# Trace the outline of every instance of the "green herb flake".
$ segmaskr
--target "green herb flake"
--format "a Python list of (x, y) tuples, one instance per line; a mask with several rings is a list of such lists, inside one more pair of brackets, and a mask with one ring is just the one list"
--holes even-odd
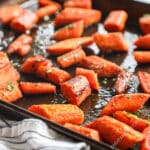
[(139, 110), (133, 114), (135, 114), (135, 115), (139, 117), (141, 115), (141, 111)]
[(124, 96), (128, 99), (132, 98), (128, 95)]
[(116, 81), (116, 78), (113, 78), (112, 81)]
[(12, 91), (14, 88), (15, 87), (11, 84), (13, 83), (9, 83), (7, 86), (7, 90)]
[(103, 84), (107, 84), (107, 80), (103, 80), (102, 82)]
[(74, 24), (70, 24), (66, 26), (65, 25), (64, 29), (71, 29), (75, 28), (75, 25)]
[(46, 73), (48, 74), (53, 70), (50, 69), (46, 69)]

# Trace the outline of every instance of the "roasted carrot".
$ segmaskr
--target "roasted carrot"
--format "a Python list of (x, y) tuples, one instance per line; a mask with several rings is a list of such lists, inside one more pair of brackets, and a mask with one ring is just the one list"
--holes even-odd
[(84, 28), (84, 25), (83, 20), (79, 20), (79, 21), (74, 22), (61, 28), (62, 29), (57, 30), (51, 38), (52, 39), (61, 41), (59, 40), (63, 40), (71, 38), (77, 38), (81, 36), (83, 32)]
[(149, 34), (150, 32), (150, 15), (149, 14), (145, 14), (145, 15), (139, 18), (139, 24), (141, 29), (144, 35), (145, 34)]
[(109, 31), (122, 31), (124, 29), (126, 21), (127, 21), (128, 15), (126, 11), (122, 10), (112, 10), (109, 14), (105, 21), (104, 22), (104, 28)]
[(146, 49), (150, 49), (150, 34), (149, 34), (142, 36), (137, 39), (134, 43), (134, 45), (135, 45), (139, 48)]
[(113, 33), (114, 32), (105, 34), (96, 33), (93, 35), (94, 39), (95, 42), (102, 52), (108, 52), (117, 51), (121, 51), (125, 52), (128, 51), (128, 45), (123, 37), (122, 33), (120, 32), (115, 32)]
[(66, 71), (55, 67), (51, 67), (44, 65), (46, 66), (40, 65), (39, 66), (36, 70), (36, 75), (47, 80), (52, 82), (56, 84), (60, 84), (70, 79), (71, 77), (71, 75)]
[(104, 117), (101, 117), (88, 124), (87, 127), (97, 130), (98, 130), (100, 135), (104, 141), (108, 142), (114, 146), (119, 148), (122, 149), (126, 149), (130, 148), (135, 144), (142, 141), (144, 138), (143, 134), (133, 129), (124, 123), (121, 122), (111, 117), (107, 116), (102, 116)]
[(65, 123), (67, 124), (63, 125), (67, 128), (79, 133), (84, 135), (94, 140), (99, 141), (100, 141), (100, 137), (98, 131), (97, 131), (93, 129), (88, 128), (86, 127), (73, 124), (69, 123)]
[(100, 114), (100, 116), (109, 115), (110, 115), (115, 112), (118, 111), (122, 111), (124, 110), (130, 112), (135, 112), (143, 106), (145, 102), (149, 99), (150, 95), (149, 94), (139, 93), (136, 93), (132, 94), (123, 94), (117, 95), (111, 98), (107, 105), (104, 108)]
[(31, 46), (29, 45), (25, 45), (23, 46), (19, 48), (18, 47), (17, 53), (18, 55), (23, 56), (27, 55), (31, 50)]
[(2, 23), (2, 24), (6, 25), (4, 24), (9, 24), (13, 19), (17, 17), (21, 14), (22, 14), (23, 10), (19, 5), (14, 5), (12, 6), (5, 6), (0, 8), (0, 20)]
[(80, 75), (78, 76), (77, 76), (61, 84), (61, 92), (64, 97), (65, 98), (71, 103), (76, 105), (80, 105), (90, 94), (91, 96), (91, 89), (88, 81), (86, 77)]
[(150, 148), (150, 127), (146, 127), (148, 128), (145, 128), (143, 132), (142, 132), (145, 137), (145, 138), (141, 143), (141, 145), (140, 150), (149, 150)]
[(56, 92), (56, 87), (53, 85), (49, 83), (43, 82), (39, 83), (41, 82), (36, 83), (28, 82), (20, 82), (20, 84), (19, 84), (21, 89), (23, 93), (28, 94), (41, 94), (48, 93), (52, 93)]
[(119, 73), (121, 74), (118, 74), (116, 82), (114, 87), (117, 94), (119, 94), (124, 93), (132, 76), (132, 74), (126, 70), (123, 70)]
[(137, 62), (140, 63), (150, 63), (150, 52), (148, 51), (137, 51), (133, 52), (134, 57)]
[(150, 94), (150, 74), (146, 72), (138, 71), (137, 76), (138, 74), (138, 78), (140, 82), (140, 84), (144, 92)]
[(91, 88), (98, 91), (100, 88), (99, 81), (98, 83), (97, 73), (96, 73), (92, 70), (90, 70), (82, 68), (77, 67), (75, 73), (77, 75), (81, 75), (85, 76), (88, 80)]
[(100, 77), (112, 77), (118, 75), (120, 73), (121, 69), (118, 65), (107, 60), (106, 60), (103, 58), (93, 55), (89, 56), (88, 56), (83, 59), (80, 64), (84, 67), (95, 71), (98, 75)]
[(12, 20), (10, 25), (12, 29), (14, 29), (16, 31), (20, 32), (24, 32), (31, 29), (33, 26), (34, 25), (38, 22), (38, 18), (37, 15), (29, 10), (24, 10), (22, 14), (21, 14), (17, 17)]
[(21, 67), (21, 70), (22, 72), (32, 74), (30, 73), (35, 73), (36, 69), (38, 66), (38, 65), (43, 64), (47, 64), (49, 66), (53, 66), (52, 62), (47, 60), (46, 58), (41, 55), (37, 55), (30, 57), (25, 60)]
[(150, 122), (147, 120), (146, 119), (142, 119), (138, 117), (137, 116), (132, 114), (125, 111), (118, 111), (114, 113), (113, 116), (115, 118), (120, 121), (125, 123), (136, 130), (140, 131), (141, 132), (147, 127), (150, 125)]
[(84, 58), (86, 57), (86, 55), (84, 51), (80, 48), (77, 49), (72, 51), (62, 55), (62, 56), (57, 57), (57, 61), (59, 65), (63, 68), (65, 68), (78, 63)]
[(66, 7), (70, 7), (81, 8), (91, 9), (92, 5), (92, 1), (90, 0), (81, 0), (83, 1), (79, 0), (68, 0), (70, 1), (65, 1), (64, 4), (65, 9)]
[(84, 26), (88, 26), (95, 23), (99, 22), (101, 18), (101, 11), (96, 10), (92, 9), (75, 8), (74, 8), (66, 8), (55, 18), (54, 23), (55, 27), (63, 26), (64, 25), (69, 24), (75, 21), (82, 20), (84, 21)]
[(7, 54), (1, 51), (0, 52), (0, 69), (1, 69), (7, 66), (7, 64), (8, 66), (10, 62), (9, 61)]
[(83, 124), (84, 118), (84, 114), (82, 110), (78, 107), (76, 105), (66, 104), (43, 104), (39, 105), (33, 105), (28, 108), (29, 111), (36, 113), (51, 120), (51, 121), (55, 121), (54, 122), (62, 124), (69, 123), (80, 125), (82, 122)]
[(60, 9), (61, 8), (60, 4), (54, 1), (50, 0), (38, 0), (38, 4), (42, 6), (55, 5)]
[(35, 12), (39, 19), (44, 18), (42, 17), (47, 16), (55, 14), (59, 9), (60, 8), (56, 5), (54, 4), (50, 4), (52, 5), (45, 6), (41, 8), (40, 8)]
[(49, 46), (46, 48), (47, 52), (51, 54), (52, 55), (58, 55), (63, 54), (67, 52), (71, 51), (80, 47), (80, 46), (85, 47), (93, 43), (94, 42), (92, 37), (88, 36), (90, 37), (83, 37), (77, 38), (67, 39), (63, 41), (58, 42)]

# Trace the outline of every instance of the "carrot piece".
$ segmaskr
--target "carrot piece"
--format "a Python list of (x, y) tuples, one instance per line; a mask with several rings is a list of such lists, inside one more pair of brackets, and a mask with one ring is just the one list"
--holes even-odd
[(56, 31), (52, 37), (50, 38), (52, 39), (57, 40), (61, 41), (59, 40), (63, 40), (71, 38), (77, 38), (81, 36), (83, 32), (84, 28), (84, 25), (83, 20), (78, 20), (80, 21), (77, 21), (68, 25), (67, 25), (64, 27)]
[(125, 123), (134, 129), (140, 131), (140, 132), (144, 130), (144, 129), (150, 125), (150, 122), (148, 120), (144, 119), (142, 119), (138, 117), (137, 116), (132, 114), (125, 111), (118, 111), (114, 113), (113, 116), (115, 118), (120, 121)]
[(52, 82), (56, 84), (60, 84), (70, 79), (71, 77), (71, 75), (67, 72), (64, 70), (58, 68), (45, 65), (43, 66), (44, 65), (39, 65), (39, 67), (37, 67), (36, 71), (36, 75), (42, 78)]
[(54, 23), (55, 27), (63, 26), (64, 25), (69, 24), (75, 21), (82, 20), (84, 21), (84, 26), (88, 26), (93, 24), (99, 22), (101, 18), (101, 11), (96, 10), (92, 9), (76, 8), (66, 8), (55, 18)]
[(13, 29), (19, 32), (25, 32), (26, 30), (30, 30), (33, 26), (34, 25), (38, 22), (38, 18), (37, 15), (29, 10), (24, 10), (22, 14), (21, 14), (17, 17), (12, 20), (10, 25), (12, 29)]
[(96, 131), (96, 130), (81, 126), (72, 124), (70, 123), (66, 123), (64, 126), (67, 128), (79, 133), (84, 135), (94, 140), (99, 141), (100, 141), (100, 137), (98, 131)]
[(137, 51), (133, 52), (134, 57), (137, 62), (140, 63), (150, 63), (150, 52), (148, 51)]
[(6, 25), (4, 24), (9, 24), (14, 18), (19, 16), (23, 11), (23, 9), (18, 5), (15, 5), (11, 6), (5, 6), (0, 8), (0, 20), (2, 23), (2, 24)]
[(85, 76), (88, 80), (91, 88), (98, 91), (100, 88), (99, 82), (98, 81), (97, 74), (92, 70), (90, 70), (82, 68), (77, 67), (75, 73), (77, 75), (81, 75)]
[(23, 45), (22, 47), (18, 48), (18, 52), (17, 50), (18, 55), (23, 56), (27, 55), (31, 50), (31, 46), (29, 45)]
[(52, 15), (56, 13), (56, 12), (60, 10), (59, 9), (58, 5), (54, 4), (50, 4), (52, 5), (45, 6), (41, 8), (40, 8), (35, 12), (39, 19), (43, 18), (45, 16)]
[(38, 65), (43, 64), (45, 64), (49, 66), (53, 66), (52, 62), (48, 60), (44, 57), (41, 55), (38, 55), (34, 56), (27, 58), (24, 62), (21, 67), (21, 71), (25, 73), (29, 73), (30, 74), (35, 73), (36, 69), (37, 67), (38, 69)]
[(25, 45), (30, 45), (31, 44), (33, 40), (32, 37), (26, 34), (22, 34), (14, 40), (9, 46), (7, 52), (10, 54), (18, 51), (18, 49), (20, 49)]
[(51, 93), (56, 92), (56, 87), (53, 85), (49, 83), (43, 82), (39, 83), (25, 82), (20, 82), (20, 84), (19, 84), (21, 89), (23, 93), (28, 94), (36, 94)]
[(138, 74), (138, 78), (140, 82), (140, 84), (144, 92), (150, 94), (150, 74), (146, 72), (138, 71), (137, 76)]
[(126, 21), (127, 21), (128, 15), (126, 11), (122, 10), (115, 10), (111, 11), (104, 22), (104, 28), (109, 31), (122, 31), (124, 29)]
[(94, 55), (90, 55), (92, 56), (88, 56), (83, 59), (80, 64), (82, 64), (80, 65), (91, 70), (93, 70), (97, 73), (99, 77), (112, 77), (118, 75), (120, 73), (121, 69), (118, 65), (102, 58)]
[(145, 34), (149, 34), (150, 32), (150, 18), (149, 14), (147, 14), (139, 18), (139, 24), (141, 29), (144, 35)]
[(78, 63), (85, 57), (86, 57), (86, 55), (84, 51), (80, 48), (77, 49), (72, 51), (62, 55), (62, 56), (57, 57), (57, 61), (59, 65), (63, 68), (65, 68)]
[(104, 116), (99, 118), (87, 125), (87, 127), (94, 129), (99, 131), (99, 133), (104, 141), (108, 142), (114, 146), (115, 146), (121, 149), (127, 149), (131, 147), (135, 144), (142, 141), (144, 138), (143, 134), (133, 129), (127, 125), (111, 117), (107, 116)]
[(111, 98), (107, 105), (104, 108), (100, 114), (100, 116), (109, 115), (117, 111), (121, 111), (124, 110), (130, 112), (135, 112), (143, 106), (145, 102), (149, 99), (150, 95), (149, 94), (139, 93), (136, 93), (132, 94), (123, 94), (117, 95)]
[(17, 81), (13, 80), (15, 81), (10, 81), (0, 84), (0, 99), (8, 102), (13, 102), (17, 100), (22, 97), (22, 94), (19, 88)]
[(65, 1), (64, 4), (65, 9), (66, 7), (70, 7), (81, 8), (91, 9), (92, 5), (92, 1), (90, 0), (81, 0), (83, 1), (79, 0), (68, 0), (70, 1)]
[(141, 145), (140, 150), (149, 150), (150, 148), (150, 127), (146, 127), (148, 128), (145, 128), (143, 132), (142, 132), (145, 137), (145, 138), (141, 143)]
[(137, 39), (134, 43), (134, 46), (135, 44), (138, 48), (149, 49), (150, 49), (150, 34), (149, 34), (142, 36)]
[(71, 103), (76, 105), (80, 105), (90, 94), (91, 96), (91, 89), (88, 81), (86, 77), (80, 75), (78, 76), (77, 76), (61, 84), (61, 92), (64, 97)]
[(54, 1), (50, 0), (38, 0), (38, 4), (42, 6), (55, 5), (60, 9), (61, 9), (61, 8), (60, 4)]
[(66, 104), (43, 104), (39, 105), (33, 105), (28, 108), (29, 111), (36, 113), (51, 120), (51, 121), (55, 121), (54, 122), (62, 124), (69, 123), (80, 125), (82, 122), (83, 124), (84, 118), (84, 114), (82, 110), (78, 107), (76, 105)]
[(0, 69), (1, 69), (7, 66), (7, 64), (8, 66), (10, 62), (9, 61), (7, 54), (3, 52), (0, 52)]
[(119, 73), (114, 87), (117, 94), (119, 94), (124, 93), (132, 76), (132, 74), (126, 70), (122, 70), (120, 73), (120, 75)]
[(110, 33), (104, 34), (97, 33), (96, 32), (93, 36), (97, 46), (99, 47), (102, 52), (107, 52), (118, 51), (127, 52), (128, 50), (128, 46), (126, 42), (123, 37), (122, 33), (120, 32), (116, 32), (112, 33), (114, 32)]
[(67, 39), (63, 41), (58, 42), (47, 47), (47, 49), (46, 49), (48, 53), (50, 53), (52, 55), (58, 55), (63, 54), (67, 52), (71, 51), (80, 47), (80, 46), (85, 47), (86, 47), (94, 42), (92, 37), (88, 36), (90, 37), (83, 37), (77, 38)]

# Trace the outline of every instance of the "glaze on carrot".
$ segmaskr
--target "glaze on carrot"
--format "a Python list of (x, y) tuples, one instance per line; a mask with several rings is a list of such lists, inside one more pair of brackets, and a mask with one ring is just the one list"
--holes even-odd
[(68, 101), (69, 102), (75, 105), (80, 105), (90, 94), (91, 96), (91, 89), (88, 81), (86, 77), (80, 75), (78, 76), (77, 76), (61, 84), (61, 92), (65, 99), (66, 98)]
[(55, 5), (60, 9), (61, 9), (61, 5), (58, 3), (54, 1), (50, 0), (38, 0), (38, 4), (42, 6)]
[(83, 59), (80, 64), (82, 64), (80, 65), (88, 69), (93, 70), (97, 73), (99, 77), (111, 77), (116, 76), (120, 73), (121, 69), (118, 65), (109, 61), (104, 59), (104, 58), (98, 56), (92, 55), (90, 56), (88, 56)]
[(128, 15), (126, 11), (122, 10), (112, 10), (109, 14), (104, 22), (104, 28), (109, 31), (113, 31), (115, 32), (119, 31), (118, 32), (123, 30), (125, 26), (126, 20), (127, 22)]
[(136, 130), (137, 130), (141, 132), (147, 127), (150, 125), (150, 122), (148, 120), (144, 119), (142, 119), (138, 117), (137, 116), (132, 114), (125, 111), (118, 111), (114, 113), (113, 116), (114, 118), (120, 121), (125, 123)]
[(132, 94), (123, 94), (117, 95), (112, 97), (106, 106), (105, 106), (100, 114), (101, 115), (99, 116), (110, 115), (117, 111), (122, 111), (124, 110), (130, 112), (135, 112), (141, 108), (149, 98), (150, 96), (149, 94), (139, 93), (136, 93)]
[(58, 123), (62, 124), (69, 123), (80, 125), (82, 122), (83, 124), (84, 118), (84, 114), (82, 110), (78, 107), (76, 105), (66, 104), (43, 104), (39, 105), (33, 105), (28, 108), (29, 111), (33, 112), (49, 119), (50, 120), (55, 122)]
[(126, 70), (123, 70), (119, 73), (121, 74), (118, 74), (116, 82), (114, 87), (117, 94), (119, 94), (124, 93), (132, 76), (132, 74)]
[(53, 36), (50, 38), (52, 39), (60, 41), (63, 40), (71, 38), (77, 38), (81, 36), (83, 32), (84, 28), (84, 24), (83, 20), (79, 20), (79, 21), (74, 22), (61, 28), (55, 32)]
[(88, 128), (86, 127), (73, 124), (69, 123), (65, 123), (67, 124), (63, 125), (67, 128), (79, 133), (84, 135), (94, 140), (99, 141), (100, 141), (100, 137), (98, 131), (97, 131), (93, 129)]
[(88, 80), (91, 88), (97, 91), (100, 89), (99, 81), (98, 80), (97, 73), (96, 73), (92, 70), (82, 68), (78, 67), (77, 66), (75, 73), (77, 75), (81, 75), (85, 76)]
[(113, 32), (111, 33), (103, 34), (97, 33), (96, 32), (93, 36), (97, 46), (99, 47), (102, 52), (104, 52), (108, 53), (114, 51), (118, 52), (117, 51), (127, 52), (128, 50), (128, 45), (123, 36), (121, 32)]
[(135, 144), (142, 141), (144, 138), (143, 134), (133, 129), (124, 123), (121, 122), (111, 117), (107, 116), (102, 116), (104, 117), (101, 117), (88, 124), (87, 127), (94, 129), (99, 131), (99, 133), (104, 141), (105, 141), (111, 144), (116, 147), (120, 148), (121, 149), (126, 149), (130, 148)]
[(80, 48), (77, 49), (72, 51), (64, 54), (61, 56), (57, 57), (57, 61), (59, 65), (63, 68), (70, 67), (70, 66), (78, 63), (81, 62), (82, 59), (86, 57), (86, 55), (84, 51)]
[(88, 36), (90, 37), (86, 37), (74, 38), (64, 40), (51, 45), (50, 45), (46, 48), (47, 52), (51, 54), (52, 55), (60, 55), (65, 53), (76, 49), (80, 47), (80, 46), (84, 47), (88, 47), (87, 46), (92, 44), (94, 42), (92, 37)]
[(133, 52), (134, 57), (137, 62), (140, 63), (150, 63), (150, 52), (148, 51), (137, 51)]
[(39, 94), (52, 93), (56, 92), (56, 87), (53, 85), (49, 83), (43, 82), (39, 83), (41, 82), (36, 83), (30, 82), (20, 82), (20, 83), (19, 85), (23, 93), (28, 94)]
[(99, 22), (101, 18), (101, 11), (96, 10), (92, 9), (76, 8), (66, 8), (55, 18), (54, 23), (55, 27), (59, 27), (64, 25), (69, 24), (76, 21), (83, 20), (84, 22), (84, 26), (88, 26), (93, 24)]

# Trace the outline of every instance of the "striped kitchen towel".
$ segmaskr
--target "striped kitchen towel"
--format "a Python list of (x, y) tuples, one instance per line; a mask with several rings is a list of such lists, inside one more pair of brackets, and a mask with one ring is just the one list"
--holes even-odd
[(42, 121), (37, 119), (24, 119), (26, 120), (16, 122), (14, 121), (10, 121), (0, 120), (0, 150), (90, 150), (90, 148), (87, 144), (82, 142), (78, 142), (78, 143), (57, 133), (51, 129), (48, 128), (46, 124)]

